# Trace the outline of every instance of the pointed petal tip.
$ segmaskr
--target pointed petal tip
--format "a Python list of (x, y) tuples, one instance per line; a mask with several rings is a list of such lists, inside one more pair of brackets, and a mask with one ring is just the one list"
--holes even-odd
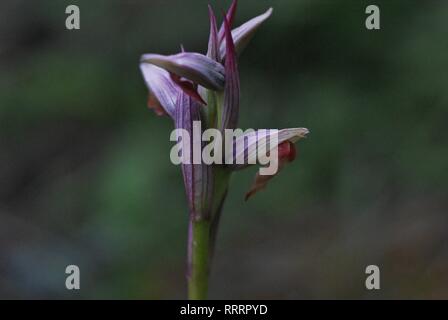
[(293, 128), (291, 129), (286, 129), (280, 130), (280, 135), (286, 134), (285, 135), (286, 139), (284, 140), (288, 140), (294, 143), (302, 139), (307, 138), (307, 137), (310, 132), (307, 128)]
[(225, 14), (224, 16), (224, 33), (226, 41), (226, 53), (229, 54), (229, 52), (233, 52), (234, 50), (234, 41), (232, 37), (231, 28), (230, 23)]
[(208, 6), (209, 10), (210, 30), (209, 40), (207, 53), (207, 57), (211, 58), (213, 60), (219, 62), (221, 62), (219, 58), (219, 44), (217, 26), (216, 17), (212, 8), (210, 4)]
[(208, 4), (208, 9), (210, 20), (216, 20), (216, 17), (212, 6), (210, 5), (212, 4)]
[(240, 85), (235, 46), (232, 36), (230, 23), (228, 18), (224, 15), (224, 32), (226, 48), (225, 71), (226, 81), (224, 91), (224, 101), (221, 116), (221, 130), (236, 128), (238, 123), (240, 93)]
[(156, 64), (162, 61), (165, 61), (164, 56), (156, 54), (143, 54), (140, 59), (140, 63), (145, 63), (158, 65)]
[(306, 128), (298, 128), (299, 131), (300, 129), (299, 135), (304, 138), (310, 133), (310, 130)]
[[(228, 21), (231, 27), (233, 24), (233, 23), (236, 13), (238, 5), (238, 1), (237, 0), (233, 0), (227, 12), (228, 13), (223, 12), (223, 15), (226, 16)], [(218, 35), (219, 36), (219, 40), (221, 43), (224, 39), (224, 22), (223, 22), (220, 27)]]
[(233, 0), (227, 12), (226, 16), (229, 23), (232, 24), (235, 17), (238, 5), (238, 0)]

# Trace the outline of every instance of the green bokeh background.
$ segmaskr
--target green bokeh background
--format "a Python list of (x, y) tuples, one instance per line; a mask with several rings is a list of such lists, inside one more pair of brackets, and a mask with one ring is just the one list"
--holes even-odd
[[(237, 25), (273, 6), (274, 14), (260, 30), (239, 60), (242, 93), (240, 123), (242, 128), (309, 127), (310, 137), (298, 144), (299, 158), (270, 183), (269, 187), (245, 204), (244, 195), (252, 181), (256, 167), (234, 175), (224, 210), (210, 283), (210, 297), (215, 299), (422, 298), (448, 298), (448, 132), (446, 124), (448, 117), (448, 2), (407, 0), (362, 1), (350, 0), (240, 0)], [(155, 299), (186, 298), (185, 271), (187, 227), (187, 210), (180, 170), (169, 160), (171, 120), (157, 117), (146, 108), (147, 91), (137, 65), (141, 53), (177, 53), (182, 43), (188, 51), (206, 51), (209, 26), (206, 1), (156, 0), (34, 1), (10, 0), (0, 2), (0, 298), (121, 298)], [(369, 31), (364, 27), (366, 5), (375, 3), (381, 10), (381, 30)], [(81, 291), (65, 290), (65, 266), (75, 264), (81, 268)], [(365, 290), (365, 268), (372, 263), (381, 268), (381, 291)], [(65, 7), (76, 3), (81, 9), (81, 30), (65, 30)], [(218, 14), (227, 8), (230, 1), (210, 1)]]

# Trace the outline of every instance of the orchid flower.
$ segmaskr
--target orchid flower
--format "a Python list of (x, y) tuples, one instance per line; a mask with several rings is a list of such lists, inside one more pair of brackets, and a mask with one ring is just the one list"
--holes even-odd
[[(176, 129), (182, 129), (188, 133), (193, 133), (194, 120), (202, 123), (202, 130), (213, 128), (224, 134), (227, 129), (237, 129), (240, 106), (240, 83), (237, 63), (237, 59), (257, 30), (272, 14), (272, 8), (234, 29), (231, 29), (237, 9), (237, 0), (234, 0), (218, 30), (217, 20), (211, 7), (209, 5), (210, 31), (207, 54), (183, 51), (174, 55), (144, 54), (140, 60), (140, 68), (149, 91), (148, 106), (159, 115), (167, 115), (172, 118)], [(265, 187), (270, 179), (296, 158), (296, 149), (294, 143), (305, 137), (309, 131), (304, 128), (292, 128), (280, 130), (258, 130), (245, 133), (226, 142), (232, 146), (224, 151), (222, 164), (206, 164), (203, 160), (199, 163), (182, 163), (182, 171), (189, 209), (188, 271), (187, 276), (190, 299), (205, 299), (207, 294), (209, 269), (220, 216), (232, 173), (254, 164), (263, 167), (262, 161), (249, 162), (254, 155), (255, 147), (263, 146), (268, 154), (273, 153), (277, 154), (278, 169), (274, 175), (264, 175), (257, 173), (254, 183), (246, 195), (246, 200)], [(193, 153), (193, 145), (200, 145), (200, 149), (204, 149), (204, 143), (193, 139), (192, 143), (181, 149), (182, 156)], [(176, 138), (184, 143), (184, 138), (180, 136)]]

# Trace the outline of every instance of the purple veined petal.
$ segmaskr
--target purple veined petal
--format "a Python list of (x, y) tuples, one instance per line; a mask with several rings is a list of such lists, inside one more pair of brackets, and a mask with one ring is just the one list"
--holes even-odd
[(309, 130), (305, 128), (290, 128), (281, 130), (273, 129), (269, 129), (251, 130), (234, 139), (233, 149), (225, 150), (225, 162), (230, 169), (235, 170), (241, 170), (257, 162), (249, 163), (250, 159), (257, 160), (257, 153), (259, 149), (271, 152), (276, 147), (286, 141), (294, 143), (301, 139), (305, 138), (309, 134)]
[(219, 51), (219, 44), (217, 26), (216, 19), (215, 15), (211, 6), (209, 4), (208, 9), (209, 7), (210, 27), (210, 33), (208, 46), (207, 57), (215, 61), (220, 62)]
[(139, 65), (147, 86), (150, 91), (150, 93), (154, 95), (166, 113), (172, 118), (174, 118), (176, 103), (176, 98), (180, 90), (174, 83), (171, 79), (169, 73), (163, 69), (156, 66), (149, 64), (143, 63)]
[[(264, 13), (248, 21), (236, 29), (232, 30), (232, 37), (234, 41), (236, 51), (238, 55), (242, 52), (254, 35), (259, 26), (271, 16), (273, 9), (271, 8)], [(222, 42), (220, 45), (220, 51), (221, 59), (224, 59), (226, 55), (226, 42)]]
[[(233, 0), (231, 5), (228, 10), (226, 16), (226, 18), (229, 23), (230, 27), (232, 27), (236, 14), (238, 3), (238, 1), (237, 0)], [(223, 22), (220, 28), (218, 35), (219, 43), (221, 43), (224, 41), (225, 35), (225, 23)]]
[(223, 89), (225, 81), (225, 74), (224, 67), (219, 63), (199, 53), (186, 52), (168, 56), (154, 54), (146, 54), (142, 56), (141, 61), (143, 63), (147, 63), (155, 65), (179, 76), (188, 79), (209, 89), (215, 90), (219, 91)]
[(227, 57), (225, 63), (225, 67), (226, 79), (224, 91), (224, 100), (222, 108), (221, 123), (220, 131), (224, 132), (224, 129), (234, 129), (237, 127), (239, 114), (240, 86), (239, 76), (236, 58), (235, 48), (231, 34), (230, 27), (226, 17), (224, 16), (225, 22), (226, 50)]
[(202, 152), (203, 143), (201, 139), (202, 132), (199, 132), (199, 136), (195, 137), (193, 133), (194, 128), (193, 121), (200, 121), (200, 105), (184, 92), (180, 92), (177, 99), (175, 117), (175, 124), (177, 129), (185, 129), (189, 134), (191, 140), (187, 144), (189, 148), (189, 152), (191, 159), (190, 163), (182, 163), (182, 172), (190, 213), (196, 219), (208, 218), (210, 214), (212, 202), (213, 190), (213, 179), (212, 166), (203, 163), (197, 164), (193, 163), (194, 144), (199, 144)]

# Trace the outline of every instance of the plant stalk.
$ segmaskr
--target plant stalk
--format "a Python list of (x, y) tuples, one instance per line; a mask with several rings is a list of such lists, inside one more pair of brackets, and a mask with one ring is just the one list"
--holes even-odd
[(210, 221), (205, 219), (200, 220), (196, 220), (192, 217), (190, 219), (188, 249), (188, 276), (187, 274), (188, 282), (188, 298), (191, 300), (203, 300), (207, 298), (209, 269), (209, 256), (210, 228)]
[(213, 187), (214, 191), (214, 199), (211, 204), (211, 215), (203, 218), (197, 219), (194, 214), (190, 214), (189, 225), (188, 248), (188, 269), (187, 273), (188, 287), (188, 296), (190, 300), (203, 300), (207, 298), (208, 286), (208, 281), (214, 249), (216, 243), (217, 231), (219, 224), (220, 217), (222, 209), (227, 193), (227, 189), (230, 177), (230, 172), (220, 167), (214, 167), (214, 174), (215, 178)]

